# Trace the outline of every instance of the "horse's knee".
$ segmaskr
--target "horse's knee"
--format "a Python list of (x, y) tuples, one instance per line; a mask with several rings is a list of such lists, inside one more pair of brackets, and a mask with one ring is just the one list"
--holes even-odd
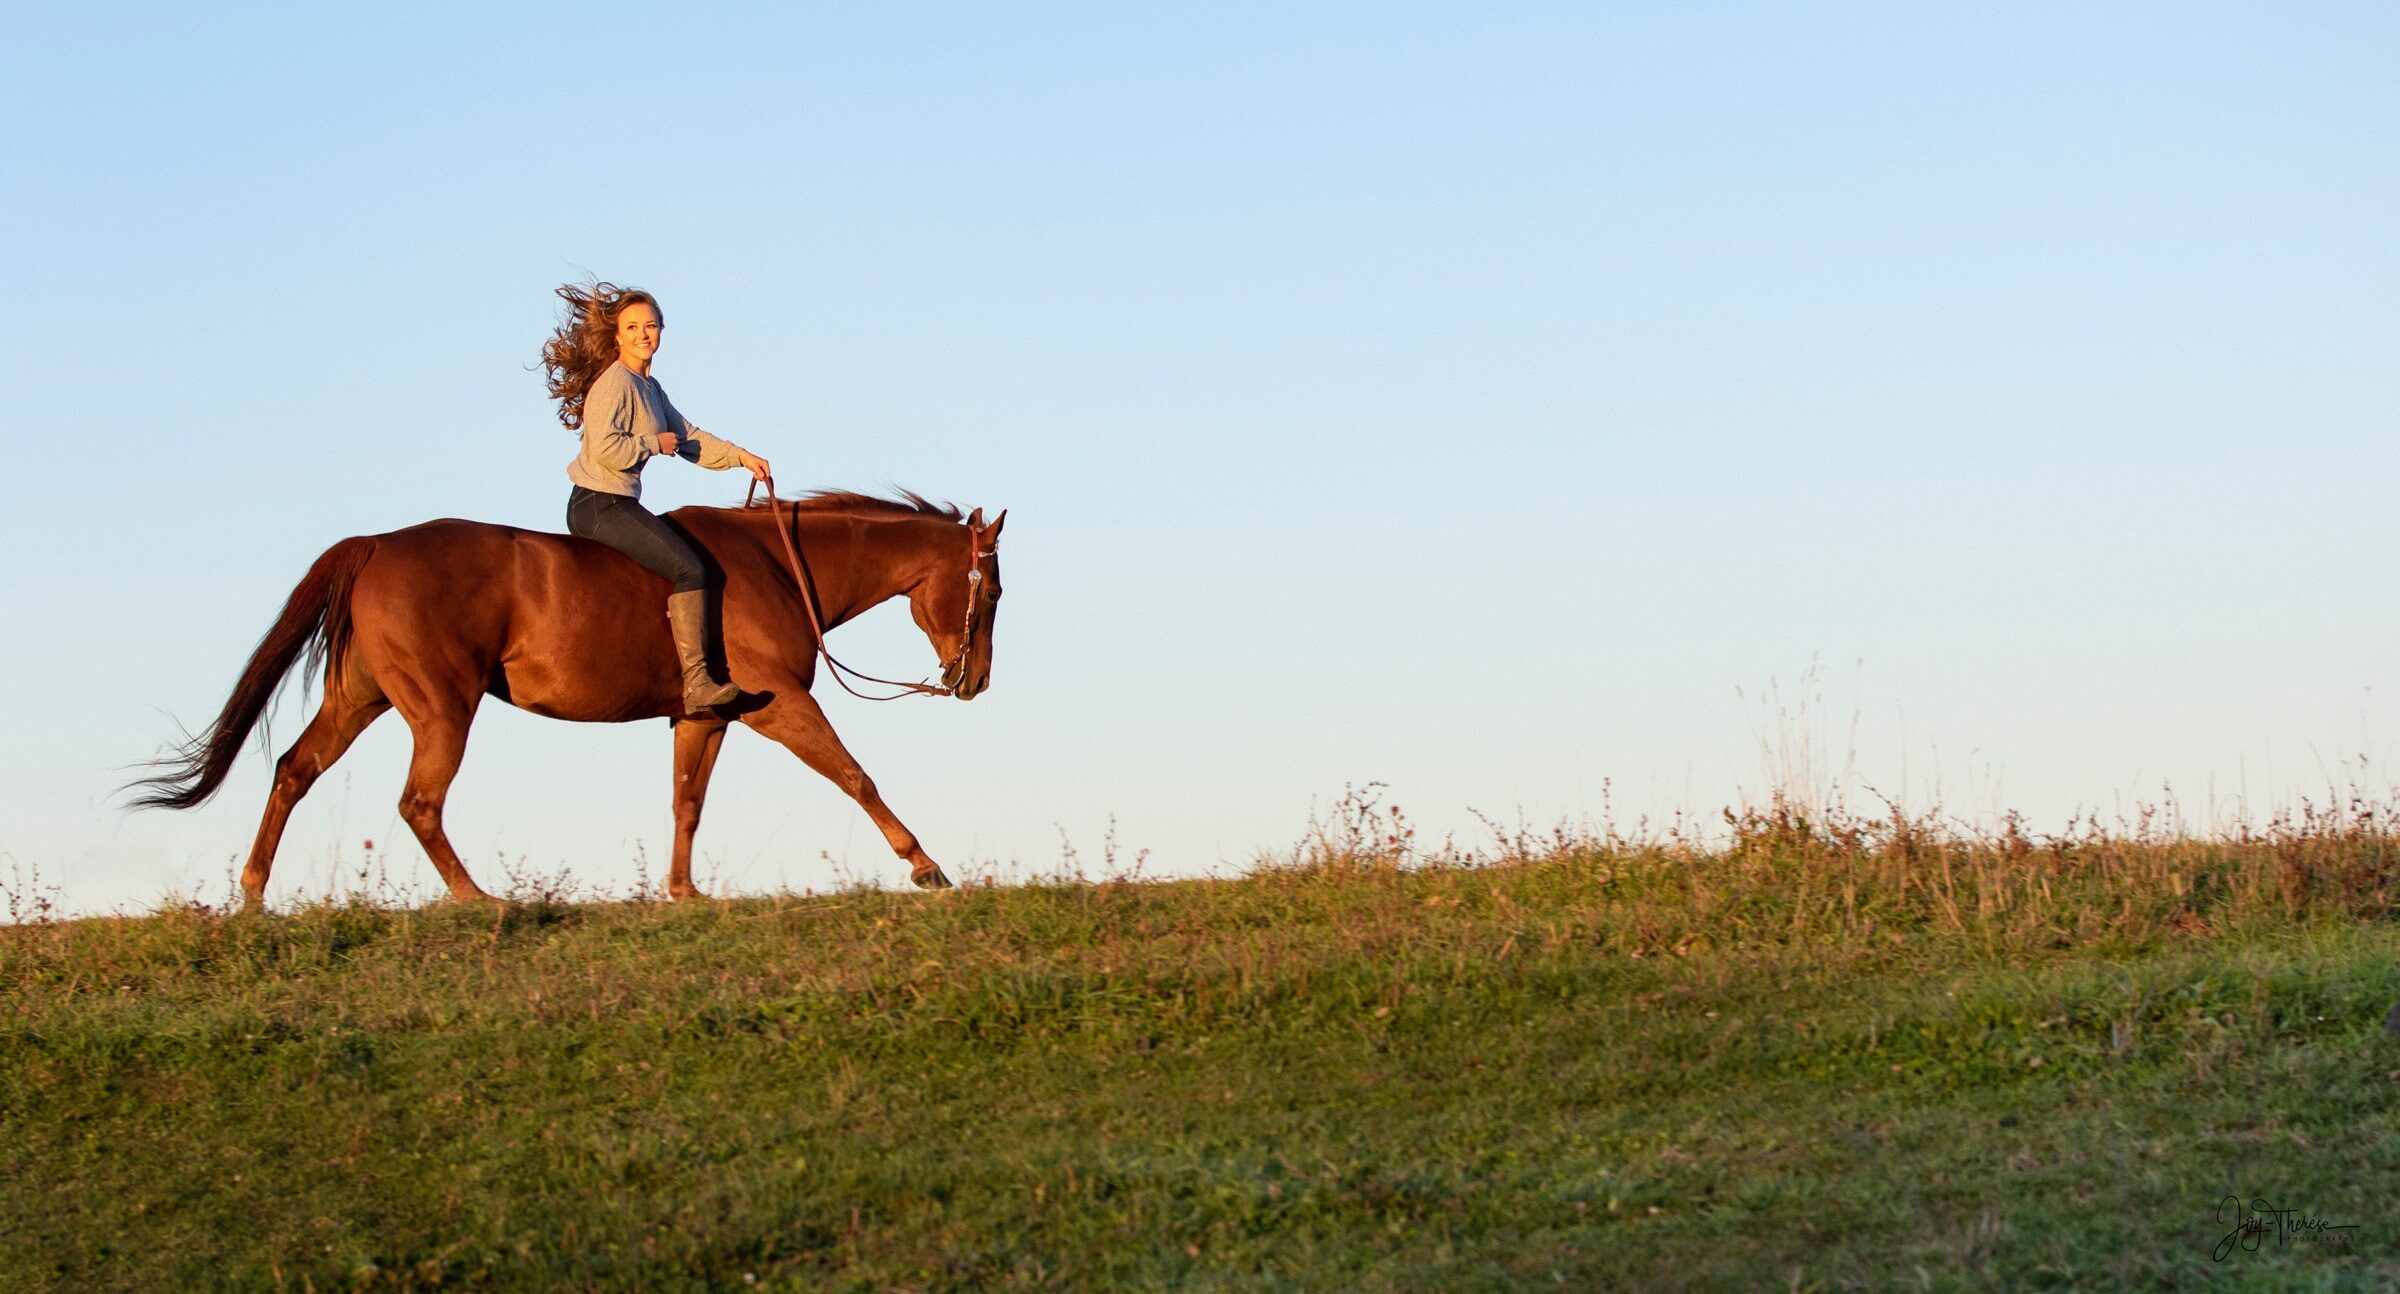
[(418, 835), (440, 831), (443, 805), (442, 797), (414, 792), (403, 794), (398, 806), (401, 817)]

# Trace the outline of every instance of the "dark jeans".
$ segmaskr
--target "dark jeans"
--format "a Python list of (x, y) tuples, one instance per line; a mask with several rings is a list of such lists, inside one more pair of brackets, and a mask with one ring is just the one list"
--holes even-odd
[(687, 539), (632, 498), (574, 486), (566, 509), (569, 533), (597, 541), (619, 551), (647, 569), (671, 581), (677, 594), (706, 588), (706, 567)]

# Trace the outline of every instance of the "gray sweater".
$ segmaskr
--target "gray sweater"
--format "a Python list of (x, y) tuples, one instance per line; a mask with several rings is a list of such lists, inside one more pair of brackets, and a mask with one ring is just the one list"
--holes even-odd
[(585, 398), (580, 450), (566, 472), (574, 484), (599, 492), (639, 498), (641, 468), (658, 450), (660, 432), (680, 437), (676, 455), (715, 471), (739, 465), (741, 448), (689, 424), (673, 406), (656, 379), (636, 374), (619, 360), (595, 379)]

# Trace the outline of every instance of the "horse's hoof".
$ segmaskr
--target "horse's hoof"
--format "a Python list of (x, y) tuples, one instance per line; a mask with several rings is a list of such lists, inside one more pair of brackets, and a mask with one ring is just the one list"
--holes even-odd
[(912, 872), (912, 882), (921, 889), (939, 890), (952, 888), (952, 883), (943, 871), (936, 865), (929, 864)]

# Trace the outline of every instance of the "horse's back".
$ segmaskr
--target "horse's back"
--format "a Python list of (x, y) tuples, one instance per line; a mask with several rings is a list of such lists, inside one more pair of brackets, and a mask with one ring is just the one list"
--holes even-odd
[(672, 675), (663, 606), (668, 584), (621, 555), (590, 540), (490, 523), (442, 518), (373, 537), (377, 544), (352, 593), (351, 610), (354, 637), (380, 681), (396, 670), (422, 676), (429, 688), (487, 690), (531, 711), (568, 718), (614, 720), (651, 714)]
[(472, 561), (516, 554), (521, 550), (552, 553), (566, 561), (610, 551), (592, 541), (560, 533), (531, 530), (503, 524), (456, 518), (438, 518), (372, 537), (380, 547), (412, 558), (439, 561)]

